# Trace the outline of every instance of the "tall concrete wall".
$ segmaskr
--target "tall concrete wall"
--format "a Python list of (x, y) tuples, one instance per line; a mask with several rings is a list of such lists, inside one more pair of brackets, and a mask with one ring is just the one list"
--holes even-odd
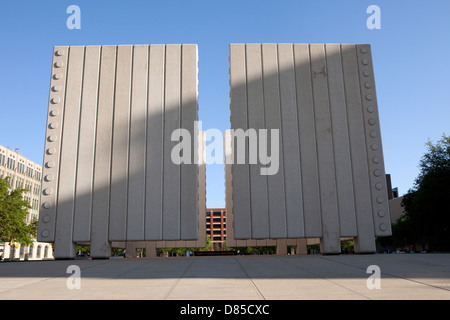
[(250, 238), (244, 239), (235, 239), (234, 216), (232, 176), (232, 157), (233, 157), (231, 141), (231, 134), (229, 130), (227, 130), (224, 135), (225, 174), (225, 194), (227, 218), (227, 236), (226, 245), (230, 247), (244, 247), (267, 246), (277, 246), (277, 254), (283, 255), (287, 254), (287, 246), (296, 246), (297, 254), (307, 254), (306, 249), (307, 243), (305, 238), (287, 238), (269, 239), (271, 238), (259, 239)]
[(136, 249), (139, 248), (146, 248), (146, 257), (156, 257), (157, 249), (166, 248), (202, 248), (206, 247), (206, 199), (206, 179), (205, 156), (205, 144), (206, 140), (205, 132), (199, 132), (198, 151), (198, 174), (198, 190), (199, 194), (198, 223), (198, 240), (171, 240), (149, 241), (138, 241), (116, 242), (112, 242), (112, 247), (121, 248), (126, 249), (127, 256), (131, 257), (135, 257)]
[(192, 161), (194, 161), (198, 137), (194, 137), (194, 123), (198, 114), (197, 45), (142, 45), (67, 47), (54, 47), (48, 112), (40, 216), (38, 232), (38, 241), (55, 242), (55, 258), (70, 258), (75, 255), (75, 242), (90, 242), (92, 257), (109, 257), (111, 241), (176, 240), (194, 240), (198, 239), (199, 209), (204, 213), (204, 197), (199, 198), (198, 165), (193, 163), (177, 165), (171, 161), (171, 150), (180, 141), (171, 141), (171, 135), (174, 129), (185, 128), (191, 133)]
[(249, 164), (249, 145), (246, 141), (246, 164), (238, 164), (234, 148), (230, 149), (232, 163), (229, 175), (231, 182), (227, 188), (227, 213), (233, 212), (234, 239), (260, 239), (321, 238), (322, 253), (340, 253), (340, 237), (354, 237), (356, 252), (375, 252), (375, 236), (387, 236), (391, 234), (389, 212), (371, 50), (369, 45), (309, 44), (230, 44), (231, 129), (275, 129), (279, 131), (280, 152), (279, 171), (274, 175), (261, 175), (259, 170), (267, 165)]

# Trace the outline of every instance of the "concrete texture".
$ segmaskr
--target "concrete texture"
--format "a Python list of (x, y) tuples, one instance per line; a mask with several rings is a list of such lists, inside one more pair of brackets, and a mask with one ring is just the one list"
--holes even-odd
[[(225, 194), (227, 218), (227, 238), (226, 242), (227, 246), (232, 247), (273, 246), (277, 246), (277, 254), (282, 255), (287, 255), (287, 246), (296, 246), (296, 254), (306, 254), (307, 246), (307, 240), (304, 238), (300, 238), (258, 239), (235, 239), (234, 235), (235, 233), (234, 229), (240, 225), (234, 223), (232, 184), (232, 158), (231, 135), (229, 130), (226, 130), (224, 134), (224, 144), (225, 166), (225, 170), (224, 174), (225, 178)], [(283, 212), (284, 201), (279, 201), (280, 206), (278, 211), (272, 210), (272, 212)], [(278, 187), (273, 189), (274, 192), (282, 190), (283, 186), (279, 185)], [(270, 177), (269, 175), (268, 181), (269, 185), (275, 181), (270, 182)], [(284, 194), (279, 194), (280, 198), (284, 198)], [(275, 178), (280, 177), (275, 174)]]
[[(263, 299), (268, 300), (332, 299), (345, 300), (379, 300), (450, 299), (450, 254), (399, 254), (395, 255), (285, 256), (241, 256), (162, 258), (98, 260), (67, 260), (24, 262), (0, 262), (0, 296), (1, 300), (18, 299), (123, 299), (194, 300), (198, 299), (229, 300)], [(380, 289), (368, 289), (367, 280), (371, 274), (366, 271), (370, 265), (380, 266), (381, 274)], [(81, 268), (80, 289), (68, 289), (67, 282), (71, 282), (71, 273), (65, 273), (69, 265), (76, 265)]]
[[(197, 45), (183, 44), (160, 45), (80, 46), (54, 48), (49, 100), (41, 202), (39, 218), (38, 239), (43, 242), (55, 242), (54, 257), (59, 258), (73, 258), (75, 254), (75, 243), (90, 243), (92, 257), (110, 257), (111, 241), (122, 241), (203, 240), (204, 231), (199, 237), (199, 211), (204, 215), (205, 207), (204, 182), (200, 181), (199, 166), (196, 162), (199, 143), (194, 121), (198, 119), (198, 64)], [(175, 164), (171, 158), (171, 150), (180, 142), (171, 140), (172, 131), (181, 128), (186, 129), (191, 135), (191, 151), (189, 163)]]
[(252, 163), (252, 152), (257, 150), (246, 141), (245, 164), (238, 163), (238, 150), (233, 137), (228, 143), (235, 147), (226, 147), (231, 155), (227, 159), (233, 161), (227, 173), (227, 213), (233, 213), (234, 239), (245, 240), (253, 239), (320, 238), (322, 254), (340, 253), (340, 238), (354, 237), (356, 251), (360, 253), (375, 252), (375, 237), (391, 235), (389, 209), (381, 140), (381, 136), (370, 45), (310, 44), (230, 44), (230, 70), (231, 130), (266, 129), (278, 129), (280, 140), (280, 165), (276, 175), (261, 176), (260, 169), (265, 167), (263, 161)]

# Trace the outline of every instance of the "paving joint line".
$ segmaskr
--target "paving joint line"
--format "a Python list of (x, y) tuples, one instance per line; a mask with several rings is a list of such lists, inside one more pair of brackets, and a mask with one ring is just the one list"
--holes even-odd
[[(39, 280), (39, 278), (40, 277), (36, 277), (38, 280), (35, 281), (31, 283), (27, 283), (23, 285), (8, 289), (4, 291), (0, 292), (0, 294), (12, 291), (18, 289), (33, 285), (39, 283), (48, 281), (59, 278), (67, 277), (68, 273), (66, 272), (58, 274), (51, 276), (43, 277), (43, 278)], [(105, 264), (106, 262), (98, 264), (91, 266), (89, 266), (83, 269), (88, 269), (93, 268), (97, 266)], [(75, 259), (72, 261), (76, 261)], [(81, 266), (80, 269), (81, 271)]]
[(311, 274), (317, 277), (332, 283), (337, 285), (356, 294), (364, 297), (370, 300), (374, 300), (373, 299), (361, 293), (344, 286), (323, 276), (319, 274), (317, 274), (309, 270), (303, 268), (289, 261), (285, 262), (295, 267)]
[(254, 282), (253, 280), (248, 273), (241, 263), (237, 258), (233, 257), (233, 258), (238, 264), (241, 268), (252, 284), (257, 293), (258, 293), (263, 300), (268, 300), (265, 297)]
[(192, 259), (186, 268), (176, 282), (170, 289), (168, 293), (167, 293), (163, 299), (167, 301), (169, 296), (173, 290), (179, 283), (184, 277), (187, 272), (191, 267), (195, 261), (195, 259)]
[[(401, 279), (408, 281), (409, 281), (423, 285), (446, 291), (450, 291), (450, 289), (443, 288), (441, 287), (426, 283), (420, 281), (405, 277), (403, 277), (396, 275), (384, 272), (381, 271), (381, 275), (382, 274), (396, 278)], [(364, 268), (341, 262), (330, 259), (324, 258), (326, 257), (320, 257), (323, 259), (334, 262), (338, 264), (340, 264), (353, 267), (358, 269), (365, 270)]]

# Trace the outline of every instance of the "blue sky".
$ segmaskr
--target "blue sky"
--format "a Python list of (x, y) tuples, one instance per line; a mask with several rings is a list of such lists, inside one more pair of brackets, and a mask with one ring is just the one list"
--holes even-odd
[[(20, 153), (38, 163), (42, 164), (52, 53), (54, 45), (80, 45), (197, 43), (199, 48), (199, 117), (203, 122), (203, 129), (214, 128), (222, 130), (229, 128), (228, 46), (232, 43), (371, 43), (375, 72), (386, 172), (391, 174), (393, 184), (402, 195), (411, 188), (418, 173), (418, 162), (426, 150), (426, 140), (438, 141), (444, 132), (450, 135), (450, 82), (448, 78), (450, 71), (449, 55), (450, 49), (450, 0), (418, 1), (343, 0), (300, 1), (229, 0), (139, 1), (108, 0), (82, 1), (43, 0), (39, 1), (3, 1), (0, 7), (0, 144), (14, 149), (18, 147)], [(223, 165), (208, 165), (207, 170), (207, 207), (221, 207), (225, 205)], [(67, 7), (73, 4), (81, 8), (81, 30), (71, 30), (66, 27)], [(366, 27), (367, 9), (371, 5), (378, 5), (381, 10), (381, 30), (370, 30)]]

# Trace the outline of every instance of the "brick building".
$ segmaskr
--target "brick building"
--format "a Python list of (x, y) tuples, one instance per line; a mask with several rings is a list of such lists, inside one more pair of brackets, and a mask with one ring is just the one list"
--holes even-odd
[(225, 208), (213, 208), (211, 209), (207, 209), (206, 214), (206, 233), (211, 237), (212, 247), (218, 246), (221, 250), (226, 240), (226, 212)]

